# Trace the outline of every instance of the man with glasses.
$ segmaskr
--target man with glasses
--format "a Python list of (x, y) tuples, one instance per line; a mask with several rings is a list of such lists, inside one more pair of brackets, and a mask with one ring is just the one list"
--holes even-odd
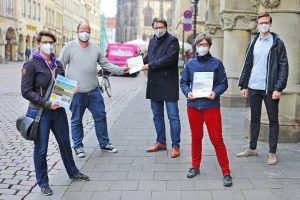
[(179, 94), (178, 60), (179, 50), (179, 46), (178, 39), (172, 35), (167, 30), (167, 23), (165, 19), (159, 18), (155, 18), (152, 24), (154, 35), (152, 39), (150, 40), (148, 48), (148, 53), (144, 58), (144, 69), (148, 70), (148, 79), (146, 93), (146, 98), (150, 99), (152, 112), (153, 112), (153, 120), (157, 135), (156, 144), (148, 149), (147, 152), (154, 152), (167, 149), (164, 116), (164, 103), (166, 106), (170, 127), (172, 146), (171, 157), (174, 158), (180, 156), (180, 123), (178, 106)]
[(239, 157), (244, 157), (257, 155), (256, 148), (260, 129), (261, 111), (262, 101), (264, 101), (269, 119), (269, 149), (268, 164), (273, 165), (278, 162), (276, 154), (279, 130), (278, 113), (278, 106), (281, 93), (286, 86), (288, 77), (288, 62), (285, 45), (278, 35), (269, 31), (272, 24), (272, 17), (267, 13), (261, 13), (257, 18), (257, 27), (259, 31), (249, 45), (247, 51), (245, 58), (244, 66), (240, 77), (239, 84), (241, 88), (241, 95), (245, 98), (249, 98), (251, 113), (251, 134), (249, 148), (236, 155)]

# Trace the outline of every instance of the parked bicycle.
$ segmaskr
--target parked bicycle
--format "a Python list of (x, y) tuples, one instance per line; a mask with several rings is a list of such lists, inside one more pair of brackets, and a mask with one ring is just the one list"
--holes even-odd
[(100, 69), (97, 74), (99, 78), (99, 86), (102, 93), (106, 92), (109, 98), (110, 97), (112, 96), (111, 84), (110, 86), (109, 78), (110, 72), (107, 71), (103, 69)]

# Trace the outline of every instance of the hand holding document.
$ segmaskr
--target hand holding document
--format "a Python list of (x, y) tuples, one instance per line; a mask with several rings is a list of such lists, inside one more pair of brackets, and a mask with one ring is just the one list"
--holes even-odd
[(77, 81), (58, 75), (55, 81), (50, 97), (49, 101), (56, 103), (61, 107), (63, 107), (67, 109), (70, 107), (71, 101), (74, 94), (78, 89), (78, 85)]
[(142, 69), (144, 65), (142, 56), (138, 56), (136, 57), (135, 57), (127, 59), (127, 65), (129, 68), (129, 74), (135, 73), (142, 70)]
[(192, 93), (195, 98), (202, 98), (204, 97), (209, 98), (211, 94), (213, 85), (213, 72), (195, 72), (193, 78), (192, 89)]

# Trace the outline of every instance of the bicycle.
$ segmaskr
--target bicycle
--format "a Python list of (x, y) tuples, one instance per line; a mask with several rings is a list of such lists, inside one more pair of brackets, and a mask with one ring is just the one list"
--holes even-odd
[(97, 74), (98, 77), (100, 78), (99, 83), (99, 87), (102, 93), (106, 92), (109, 98), (110, 97), (112, 96), (111, 84), (110, 86), (109, 78), (110, 72), (107, 71), (103, 69), (100, 69)]

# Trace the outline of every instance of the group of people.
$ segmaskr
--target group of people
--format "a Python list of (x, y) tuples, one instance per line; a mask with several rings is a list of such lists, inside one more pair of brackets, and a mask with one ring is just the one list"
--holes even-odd
[[(76, 166), (72, 155), (66, 111), (58, 105), (44, 98), (47, 88), (51, 87), (50, 82), (59, 74), (78, 81), (78, 88), (69, 107), (72, 113), (71, 120), (71, 133), (75, 154), (80, 158), (85, 157), (83, 141), (84, 133), (83, 129), (82, 118), (87, 108), (92, 114), (95, 125), (95, 130), (101, 151), (116, 153), (117, 149), (112, 144), (108, 136), (107, 123), (104, 101), (98, 85), (97, 74), (97, 63), (106, 70), (115, 74), (121, 75), (128, 72), (128, 67), (121, 68), (108, 62), (98, 46), (89, 41), (91, 29), (88, 23), (78, 24), (77, 33), (77, 38), (65, 45), (58, 59), (52, 51), (57, 38), (50, 32), (40, 32), (37, 38), (38, 51), (33, 52), (32, 58), (23, 65), (21, 88), (23, 97), (30, 101), (27, 114), (34, 118), (40, 107), (44, 108), (39, 127), (39, 137), (34, 143), (34, 160), (37, 182), (43, 194), (48, 195), (53, 194), (48, 181), (46, 156), (50, 130), (52, 131), (58, 143), (63, 162), (70, 179), (88, 181), (89, 177), (81, 173)], [(197, 56), (188, 61), (179, 83), (178, 72), (178, 62), (179, 46), (178, 39), (167, 31), (167, 21), (161, 18), (155, 18), (152, 24), (154, 35), (149, 43), (148, 52), (144, 59), (143, 69), (148, 71), (146, 98), (150, 100), (154, 126), (156, 131), (156, 143), (146, 150), (150, 153), (167, 149), (165, 124), (164, 119), (164, 106), (166, 109), (169, 121), (172, 145), (170, 156), (174, 158), (180, 156), (180, 137), (181, 129), (178, 105), (179, 95), (179, 85), (187, 100), (187, 111), (191, 134), (191, 150), (192, 164), (187, 173), (187, 178), (192, 178), (200, 174), (202, 151), (203, 125), (206, 124), (209, 137), (215, 149), (217, 158), (223, 175), (223, 185), (228, 188), (233, 185), (226, 148), (223, 140), (220, 104), (220, 96), (226, 91), (228, 84), (225, 69), (222, 62), (211, 55), (210, 50), (212, 43), (211, 36), (201, 32), (194, 40)], [(279, 126), (278, 119), (278, 104), (282, 90), (286, 87), (288, 74), (288, 62), (284, 44), (275, 33), (271, 32), (272, 18), (267, 12), (257, 16), (257, 24), (258, 32), (248, 46), (244, 64), (239, 84), (242, 96), (250, 99), (251, 119), (251, 134), (250, 147), (236, 156), (241, 157), (257, 155), (256, 149), (260, 126), (260, 116), (262, 99), (265, 103), (270, 121), (270, 131), (269, 135), (270, 151), (268, 164), (277, 164), (276, 150), (277, 146)], [(213, 72), (213, 87), (207, 97), (196, 98), (192, 91), (193, 80), (195, 72)]]

